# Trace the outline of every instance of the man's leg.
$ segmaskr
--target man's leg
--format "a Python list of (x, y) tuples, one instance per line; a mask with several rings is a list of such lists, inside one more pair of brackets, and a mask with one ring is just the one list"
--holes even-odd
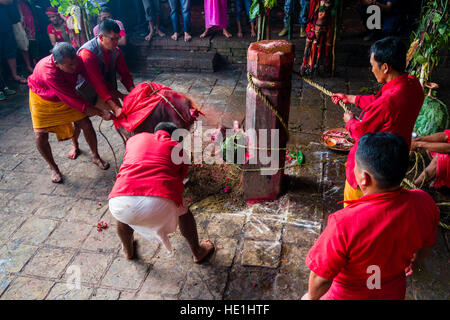
[(179, 226), (181, 234), (185, 237), (191, 249), (191, 251), (194, 256), (194, 262), (198, 263), (203, 261), (207, 256), (213, 252), (214, 246), (210, 240), (206, 240), (199, 244), (197, 229), (195, 219), (189, 209), (187, 213), (179, 217)]
[(284, 24), (284, 27), (278, 35), (281, 36), (285, 36), (287, 33), (288, 35), (290, 20), (290, 18), (292, 14), (291, 9), (291, 4), (292, 0), (286, 0), (284, 6), (284, 16), (283, 20)]
[(300, 0), (300, 7), (299, 22), (301, 27), (300, 30), (300, 36), (301, 38), (306, 37), (306, 34), (305, 29), (307, 24), (309, 5), (309, 1), (305, 0)]
[(11, 73), (12, 77), (18, 82), (22, 84), (26, 84), (27, 82), (28, 81), (24, 78), (20, 77), (17, 73), (17, 69), (16, 58), (12, 58), (7, 60)]
[(133, 233), (134, 231), (130, 226), (119, 221), (117, 221), (117, 232), (123, 246), (123, 250), (126, 258), (128, 259), (132, 259), (134, 255), (133, 237)]
[(97, 139), (96, 134), (92, 125), (92, 123), (88, 117), (85, 118), (80, 120), (76, 122), (83, 131), (85, 139), (89, 146), (92, 152), (93, 158), (92, 157), (92, 162), (96, 164), (99, 168), (105, 170), (109, 168), (109, 163), (106, 162), (101, 159), (98, 153), (97, 144)]
[(80, 153), (79, 145), (78, 141), (81, 130), (81, 129), (77, 123), (75, 121), (74, 126), (74, 134), (72, 138), (71, 137), (72, 142), (72, 146), (71, 149), (68, 154), (68, 158), (73, 160), (77, 158)]
[(190, 34), (191, 32), (191, 0), (181, 0), (182, 13), (183, 19), (184, 34), (184, 38), (185, 42), (191, 41), (192, 37)]
[(57, 165), (54, 160), (51, 149), (48, 139), (49, 134), (46, 132), (35, 132), (35, 137), (37, 148), (43, 157), (49, 165), (52, 173), (51, 178), (52, 182), (57, 183), (62, 183), (62, 176)]
[(176, 41), (178, 39), (179, 33), (179, 26), (178, 15), (177, 11), (179, 6), (179, 1), (181, 0), (168, 0), (170, 7), (170, 16), (172, 23), (173, 28), (173, 32), (174, 32), (171, 38)]

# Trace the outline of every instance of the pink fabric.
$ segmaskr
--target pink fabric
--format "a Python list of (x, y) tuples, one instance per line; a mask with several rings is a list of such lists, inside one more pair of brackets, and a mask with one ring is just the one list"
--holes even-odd
[(223, 28), (227, 28), (227, 0), (204, 0), (205, 22), (205, 27), (208, 28), (215, 27), (223, 29)]
[[(119, 25), (120, 31), (120, 36), (122, 37), (126, 36), (125, 28), (124, 27), (122, 22), (118, 20), (113, 20)], [(96, 37), (98, 36), (98, 32), (99, 24), (98, 24), (94, 27), (93, 31), (94, 37)]]

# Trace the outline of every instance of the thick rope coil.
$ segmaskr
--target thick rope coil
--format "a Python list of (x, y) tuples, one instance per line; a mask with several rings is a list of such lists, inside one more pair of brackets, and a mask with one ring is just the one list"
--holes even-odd
[(288, 139), (289, 137), (289, 130), (287, 125), (271, 102), (263, 94), (259, 88), (257, 88), (253, 81), (253, 76), (249, 73), (247, 73), (248, 84), (249, 83), (251, 87), (262, 101), (268, 106), (278, 119), (284, 128), (287, 136)]

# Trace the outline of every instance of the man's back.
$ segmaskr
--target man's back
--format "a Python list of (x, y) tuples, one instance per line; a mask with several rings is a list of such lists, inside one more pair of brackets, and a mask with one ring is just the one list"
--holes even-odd
[(126, 195), (143, 196), (157, 196), (169, 198), (173, 200), (179, 205), (182, 201), (182, 195), (184, 190), (183, 181), (187, 173), (187, 166), (183, 164), (179, 165), (174, 164), (171, 159), (172, 149), (179, 143), (174, 141), (167, 132), (161, 130), (153, 134), (145, 132), (136, 135), (130, 138), (127, 142), (124, 159), (115, 184), (109, 198)]
[[(327, 227), (308, 255), (306, 262), (315, 273), (327, 279), (334, 278), (332, 286), (323, 299), (404, 299), (406, 285), (405, 278), (405, 269), (409, 266), (414, 254), (423, 247), (431, 247), (435, 242), (437, 226), (439, 219), (439, 212), (431, 196), (420, 190), (407, 191), (403, 189), (393, 192), (368, 195), (352, 202), (345, 208), (331, 215)], [(382, 285), (378, 289), (370, 289), (367, 285), (367, 279), (378, 269)]]

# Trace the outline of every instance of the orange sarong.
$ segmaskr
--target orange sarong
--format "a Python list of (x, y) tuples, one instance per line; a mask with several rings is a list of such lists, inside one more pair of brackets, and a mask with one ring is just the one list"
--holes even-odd
[[(344, 195), (344, 201), (351, 200), (357, 200), (363, 196), (363, 192), (361, 191), (359, 187), (357, 189), (353, 189), (351, 185), (346, 180), (345, 184)], [(345, 207), (349, 204), (344, 203), (344, 207)]]
[(88, 116), (87, 115), (66, 105), (61, 101), (56, 102), (45, 100), (29, 89), (29, 103), (34, 132), (52, 132), (56, 134), (58, 141), (66, 140), (72, 138), (74, 133), (74, 129), (73, 122), (78, 121)]

